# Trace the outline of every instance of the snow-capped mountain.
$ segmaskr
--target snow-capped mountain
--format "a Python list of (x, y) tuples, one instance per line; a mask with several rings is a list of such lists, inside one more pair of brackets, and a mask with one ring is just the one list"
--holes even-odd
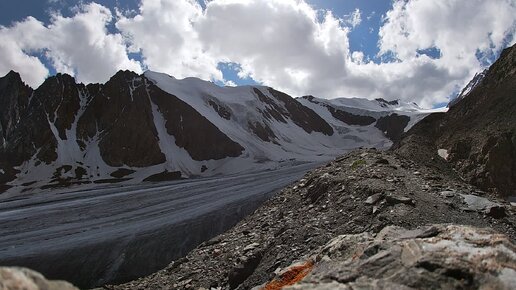
[(476, 73), (475, 75), (470, 81), (461, 91), (458, 95), (449, 102), (448, 107), (452, 107), (453, 106), (468, 95), (469, 95), (471, 91), (481, 83), (485, 77), (487, 72), (488, 72), (488, 69), (486, 69), (479, 73)]
[(348, 136), (352, 136), (361, 142), (374, 144), (375, 147), (387, 148), (391, 146), (393, 141), (398, 141), (400, 136), (420, 120), (429, 114), (444, 109), (427, 110), (421, 109), (417, 104), (403, 102), (399, 100), (389, 101), (382, 99), (371, 100), (360, 98), (319, 99), (312, 96), (306, 96), (296, 99), (302, 104), (313, 110), (321, 116), (340, 132), (345, 132)]
[(25, 85), (17, 73), (11, 72), (0, 80), (0, 183), (12, 193), (35, 188), (50, 188), (75, 184), (154, 181), (238, 173), (248, 171), (271, 169), (297, 162), (323, 162), (352, 149), (363, 146), (386, 148), (405, 130), (428, 113), (415, 105), (395, 101), (355, 99), (342, 99), (328, 100), (306, 97), (295, 99), (271, 88), (262, 86), (221, 87), (196, 78), (176, 79), (168, 75), (149, 71), (141, 75), (126, 71), (120, 71), (104, 84), (78, 84), (71, 76), (60, 74), (49, 78), (36, 90)]

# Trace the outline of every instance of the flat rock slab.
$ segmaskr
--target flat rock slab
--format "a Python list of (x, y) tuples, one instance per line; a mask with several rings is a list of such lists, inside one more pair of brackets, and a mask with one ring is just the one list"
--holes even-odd
[(486, 198), (474, 195), (466, 194), (461, 194), (462, 198), (463, 197), (464, 201), (467, 205), (468, 209), (476, 211), (483, 211), (493, 206), (497, 206), (498, 204), (491, 201)]

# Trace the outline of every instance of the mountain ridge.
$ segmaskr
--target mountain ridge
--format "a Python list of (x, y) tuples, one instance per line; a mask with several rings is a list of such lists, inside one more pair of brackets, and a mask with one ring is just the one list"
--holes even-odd
[[(293, 162), (317, 162), (329, 160), (351, 149), (363, 146), (370, 147), (387, 148), (395, 138), (386, 129), (374, 127), (380, 115), (369, 108), (380, 101), (360, 101), (367, 107), (356, 113), (357, 108), (329, 105), (325, 108), (311, 108), (304, 103), (272, 88), (263, 86), (221, 87), (209, 82), (194, 78), (177, 79), (167, 75), (150, 71), (140, 75), (130, 71), (119, 71), (103, 84), (83, 84), (66, 74), (58, 74), (47, 79), (40, 87), (33, 89), (24, 84), (19, 74), (10, 72), (0, 80), (0, 101), (3, 105), (0, 111), (0, 130), (2, 137), (0, 156), (4, 156), (0, 162), (0, 182), (4, 190), (9, 190), (9, 196), (41, 189), (101, 183), (136, 183), (145, 180), (161, 180), (234, 173), (244, 171), (271, 169)], [(322, 110), (337, 111), (341, 114), (355, 114), (358, 118), (367, 119), (367, 123), (350, 123), (321, 114)], [(423, 111), (410, 111), (405, 119), (417, 119), (428, 113)], [(386, 126), (406, 128), (409, 124), (404, 120)], [(404, 113), (394, 107), (384, 109)]]

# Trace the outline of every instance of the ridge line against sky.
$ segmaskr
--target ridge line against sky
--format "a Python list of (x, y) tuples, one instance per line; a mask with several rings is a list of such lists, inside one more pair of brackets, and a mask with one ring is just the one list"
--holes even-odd
[(11, 70), (18, 71), (29, 85), (36, 88), (49, 75), (58, 72), (71, 74), (81, 82), (105, 82), (119, 69), (128, 69), (140, 73), (147, 69), (167, 73), (179, 78), (196, 77), (227, 85), (262, 84), (284, 91), (293, 96), (312, 95), (323, 98), (350, 97), (397, 99), (418, 103), (423, 107), (433, 107), (445, 104), (454, 95), (478, 72), (490, 65), (503, 49), (516, 43), (516, 0), (396, 0), (392, 1), (328, 0), (214, 0), (201, 2), (194, 0), (102, 0), (94, 1), (48, 0), (0, 1), (0, 76)]

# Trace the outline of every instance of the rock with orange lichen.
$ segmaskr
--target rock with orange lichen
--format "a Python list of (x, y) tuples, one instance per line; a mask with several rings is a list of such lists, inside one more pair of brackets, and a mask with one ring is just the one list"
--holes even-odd
[(314, 289), (318, 290), (329, 289), (516, 289), (516, 247), (508, 237), (493, 230), (455, 225), (435, 225), (412, 230), (394, 226), (387, 227), (374, 236), (366, 233), (354, 235), (343, 235), (332, 240), (312, 257), (316, 261), (312, 271), (299, 283), (290, 287), (273, 289)]
[(315, 263), (311, 260), (300, 263), (295, 264), (285, 269), (279, 273), (276, 278), (275, 278), (264, 286), (259, 288), (262, 290), (280, 290), (284, 288), (282, 287), (293, 285), (302, 280), (305, 276), (309, 274), (313, 267)]

